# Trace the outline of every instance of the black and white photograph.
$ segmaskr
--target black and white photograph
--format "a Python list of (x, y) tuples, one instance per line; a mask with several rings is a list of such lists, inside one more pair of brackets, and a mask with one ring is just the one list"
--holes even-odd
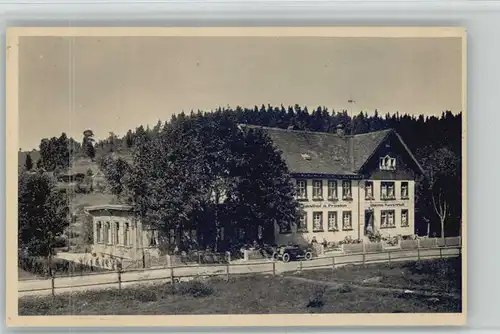
[(7, 35), (7, 295), (12, 323), (46, 325), (210, 325), (373, 325), (465, 324), (466, 300), (466, 60), (465, 30), (460, 28), (365, 28), (12, 28)]

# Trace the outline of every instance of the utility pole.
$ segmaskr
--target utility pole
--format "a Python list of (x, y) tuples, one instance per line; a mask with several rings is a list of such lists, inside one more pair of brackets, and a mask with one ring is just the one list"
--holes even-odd
[(349, 99), (348, 102), (350, 104), (350, 108), (349, 113), (351, 127), (350, 130), (350, 135), (353, 135), (353, 122), (352, 107), (354, 103), (355, 105), (355, 100), (351, 99)]

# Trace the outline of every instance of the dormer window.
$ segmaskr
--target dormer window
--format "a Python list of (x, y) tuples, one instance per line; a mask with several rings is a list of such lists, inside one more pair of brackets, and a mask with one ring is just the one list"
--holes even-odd
[(391, 157), (388, 155), (380, 159), (380, 170), (395, 170), (396, 168), (396, 159)]

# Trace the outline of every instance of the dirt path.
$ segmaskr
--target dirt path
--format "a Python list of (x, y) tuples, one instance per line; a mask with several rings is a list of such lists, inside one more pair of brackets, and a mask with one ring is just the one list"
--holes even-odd
[[(352, 288), (362, 290), (367, 290), (380, 292), (387, 293), (405, 293), (405, 291), (412, 291), (406, 294), (410, 295), (415, 295), (427, 297), (431, 298), (432, 297), (438, 298), (441, 297), (460, 299), (461, 297), (459, 294), (442, 292), (433, 292), (421, 290), (416, 290), (408, 289), (403, 287), (399, 288), (391, 287), (378, 287), (366, 285), (353, 284), (349, 284)], [(292, 276), (282, 276), (287, 279), (321, 285), (326, 286), (332, 289), (338, 289), (345, 286), (345, 282), (326, 281), (322, 280), (316, 280), (307, 278)]]

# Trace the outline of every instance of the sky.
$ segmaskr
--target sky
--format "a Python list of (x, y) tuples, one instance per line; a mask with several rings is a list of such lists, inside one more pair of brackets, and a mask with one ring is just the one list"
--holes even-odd
[(458, 114), (462, 109), (462, 47), (460, 38), (384, 38), (292, 37), (21, 37), (19, 45), (19, 146), (24, 150), (38, 148), (41, 139), (58, 136), (63, 132), (80, 141), (84, 129), (92, 129), (98, 139), (103, 139), (113, 132), (121, 136), (140, 125), (154, 125), (159, 120), (169, 120), (172, 114), (192, 110), (213, 110), (220, 106), (291, 105), (298, 104), (313, 109), (320, 105), (338, 111), (350, 108), (349, 99), (357, 101), (352, 109), (353, 114), (365, 111), (371, 114), (376, 108), (381, 114), (397, 112), (410, 114), (439, 115), (446, 109)]

